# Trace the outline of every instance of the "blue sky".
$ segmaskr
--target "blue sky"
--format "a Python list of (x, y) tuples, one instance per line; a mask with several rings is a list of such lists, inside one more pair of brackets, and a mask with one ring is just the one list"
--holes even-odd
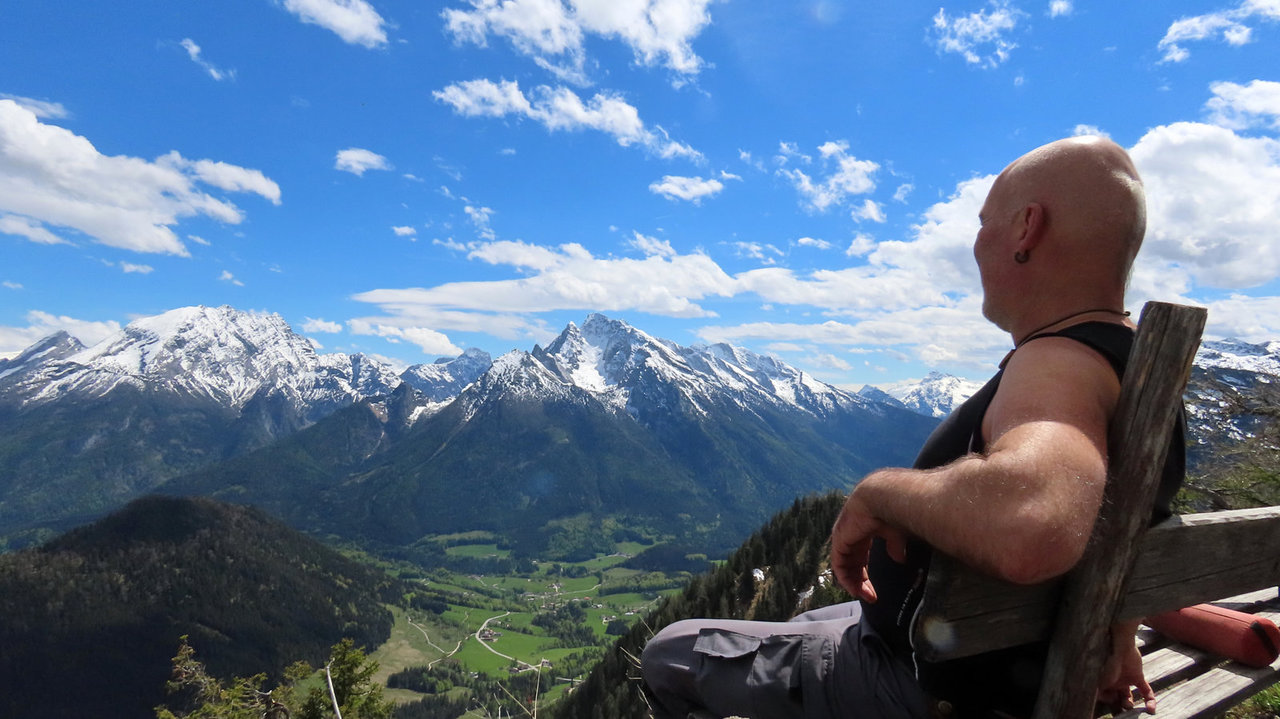
[(362, 351), (413, 364), (478, 346), (493, 353), (530, 348), (596, 310), (682, 344), (724, 341), (772, 354), (829, 382), (855, 387), (919, 377), (932, 368), (971, 378), (986, 375), (1008, 346), (1008, 338), (982, 319), (971, 246), (978, 208), (995, 172), (1034, 146), (1072, 134), (1104, 133), (1131, 150), (1148, 186), (1150, 229), (1131, 287), (1130, 310), (1153, 298), (1209, 305), (1209, 336), (1280, 339), (1280, 0), (1137, 2), (1014, 0), (938, 4), (823, 0), (259, 0), (103, 2), (8, 0), (0, 8), (0, 357), (60, 328), (91, 344), (136, 317), (199, 303), (278, 313), (327, 351)]

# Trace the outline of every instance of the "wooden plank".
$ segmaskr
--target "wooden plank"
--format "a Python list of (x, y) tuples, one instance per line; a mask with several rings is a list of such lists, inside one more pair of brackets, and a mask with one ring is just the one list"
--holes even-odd
[[(1131, 619), (1205, 602), (1230, 594), (1268, 587), (1280, 584), (1280, 506), (1199, 514), (1175, 517), (1149, 530), (1141, 542), (1139, 555), (1119, 615), (1122, 619)], [(930, 582), (917, 631), (919, 653), (930, 662), (976, 654), (1044, 639), (1051, 629), (1060, 583), (1050, 583), (1028, 587), (1009, 584), (968, 569), (948, 558), (938, 555), (929, 577)], [(1252, 552), (1241, 552), (1239, 547), (1254, 547)]]
[(1136, 564), (1119, 616), (1124, 619), (1138, 618), (1269, 585), (1280, 583), (1280, 507), (1261, 508), (1199, 514), (1175, 517), (1148, 530), (1140, 545), (1140, 559)]
[[(1280, 658), (1265, 668), (1251, 668), (1235, 662), (1226, 662), (1203, 651), (1180, 645), (1174, 645), (1144, 657), (1144, 672), (1153, 686), (1182, 678), (1190, 671), (1200, 669), (1201, 673), (1167, 690), (1157, 687), (1158, 693), (1157, 716), (1163, 719), (1197, 719), (1214, 716), (1237, 704), (1280, 680)], [(1259, 616), (1275, 621), (1280, 620), (1280, 607), (1255, 613)], [(1147, 716), (1139, 710), (1121, 713), (1117, 718), (1132, 719)], [(1275, 595), (1275, 590), (1268, 590), (1268, 594)]]
[(1143, 658), (1144, 675), (1149, 683), (1159, 692), (1172, 685), (1223, 661), (1220, 657), (1216, 657), (1203, 650), (1179, 644), (1174, 644), (1150, 652)]
[(1069, 575), (1062, 593), (1045, 672), (1032, 719), (1090, 719), (1100, 666), (1107, 653), (1107, 628), (1114, 620), (1117, 606), (1137, 555), (1137, 541), (1147, 526), (1172, 428), (1208, 312), (1203, 309), (1148, 302), (1142, 314), (1139, 331), (1125, 375), (1107, 443), (1112, 450), (1102, 508), (1083, 559)]

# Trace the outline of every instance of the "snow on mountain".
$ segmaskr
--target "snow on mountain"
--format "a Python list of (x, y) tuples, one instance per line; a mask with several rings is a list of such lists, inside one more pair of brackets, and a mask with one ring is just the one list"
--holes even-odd
[(873, 397), (873, 391), (883, 392), (891, 396), (907, 408), (922, 415), (938, 418), (944, 417), (982, 387), (982, 383), (963, 379), (951, 375), (932, 371), (921, 381), (886, 385), (877, 388), (866, 386), (858, 394), (869, 398)]
[(1259, 344), (1252, 344), (1232, 339), (1217, 341), (1207, 341), (1203, 342), (1195, 357), (1195, 365), (1207, 369), (1218, 369), (1237, 370), (1276, 377), (1280, 377), (1280, 340)]
[[(1280, 341), (1254, 344), (1232, 339), (1203, 341), (1194, 361), (1195, 370), (1188, 385), (1185, 398), (1191, 438), (1198, 445), (1207, 446), (1218, 441), (1240, 441), (1252, 435), (1262, 423), (1271, 421), (1268, 407), (1274, 406), (1274, 398), (1280, 394)], [(876, 387), (867, 385), (857, 393), (868, 400), (883, 401), (887, 395), (909, 409), (928, 416), (943, 417), (980, 388), (981, 384), (934, 372), (921, 381)]]
[(492, 359), (488, 352), (475, 348), (466, 350), (461, 356), (454, 358), (441, 358), (430, 364), (413, 365), (400, 374), (400, 379), (425, 395), (427, 399), (433, 402), (441, 402), (455, 397), (467, 386), (480, 377), (492, 365)]
[(746, 409), (761, 403), (789, 407), (820, 415), (837, 407), (866, 406), (869, 402), (821, 382), (778, 360), (725, 344), (687, 347), (653, 337), (621, 321), (591, 313), (581, 328), (572, 323), (544, 349), (535, 347), (533, 356), (564, 382), (591, 392), (608, 405), (636, 410), (637, 402), (646, 401), (635, 395), (639, 391), (646, 397), (667, 396), (653, 391), (656, 384), (675, 389), (681, 401), (697, 412), (707, 412), (706, 402), (728, 400)]
[(1210, 446), (1225, 437), (1228, 441), (1240, 441), (1251, 437), (1265, 425), (1273, 422), (1274, 407), (1280, 402), (1280, 341), (1252, 344), (1232, 339), (1203, 342), (1197, 354), (1187, 392), (1187, 407), (1190, 432), (1196, 446)]
[(299, 409), (325, 408), (329, 410), (369, 394), (389, 392), (400, 380), (380, 363), (363, 356), (320, 355), (278, 315), (239, 311), (232, 308), (195, 306), (135, 320), (118, 333), (93, 346), (47, 361), (4, 389), (35, 405), (69, 395), (100, 397), (123, 385), (190, 396), (240, 410), (256, 395), (281, 394)]
[(490, 355), (475, 348), (456, 358), (410, 367), (399, 375), (389, 364), (364, 354), (318, 354), (309, 340), (294, 332), (280, 315), (195, 305), (136, 320), (116, 334), (89, 348), (64, 332), (47, 337), (12, 359), (0, 361), (0, 397), (25, 405), (38, 405), (66, 397), (101, 397), (122, 386), (197, 398), (240, 411), (257, 396), (280, 396), (310, 422), (354, 401), (389, 394), (405, 382), (420, 392), (428, 403), (438, 406), (451, 399), (489, 367)]
[(24, 372), (33, 370), (41, 364), (57, 361), (81, 351), (85, 348), (81, 342), (64, 331), (60, 331), (44, 338), (14, 357), (6, 360), (0, 358), (0, 380)]

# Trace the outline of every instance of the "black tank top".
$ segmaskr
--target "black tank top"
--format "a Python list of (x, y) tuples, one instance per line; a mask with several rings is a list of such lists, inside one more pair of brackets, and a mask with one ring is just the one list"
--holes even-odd
[[(909, 658), (926, 693), (952, 702), (963, 716), (978, 716), (994, 708), (1020, 717), (1030, 715), (1043, 672), (1047, 643), (1042, 642), (941, 663), (928, 663), (914, 656), (910, 631), (920, 602), (933, 548), (916, 538), (908, 541), (907, 562), (900, 564), (889, 557), (881, 540), (873, 541), (868, 570), (880, 600), (863, 604), (863, 617), (897, 655)], [(981, 433), (983, 417), (998, 388), (1004, 368), (938, 426), (921, 449), (912, 467), (919, 469), (933, 469), (972, 453), (982, 453), (985, 448)], [(1055, 336), (1075, 339), (1103, 355), (1122, 378), (1134, 337), (1133, 330), (1115, 323), (1090, 322), (1032, 338)], [(1185, 475), (1184, 420), (1180, 418), (1169, 448), (1153, 511), (1153, 523), (1171, 515), (1170, 504)]]

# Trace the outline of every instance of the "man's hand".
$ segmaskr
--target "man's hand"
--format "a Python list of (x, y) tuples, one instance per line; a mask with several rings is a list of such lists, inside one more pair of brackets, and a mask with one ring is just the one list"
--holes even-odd
[(1146, 712), (1156, 714), (1156, 698), (1153, 690), (1144, 677), (1141, 654), (1134, 641), (1137, 623), (1115, 625), (1111, 628), (1112, 636), (1111, 652), (1104, 666), (1097, 695), (1097, 702), (1116, 712), (1135, 708), (1134, 690), (1139, 694)]
[[(837, 580), (852, 596), (863, 601), (874, 603), (877, 599), (876, 591), (868, 576), (867, 567), (872, 539), (878, 536), (885, 540), (890, 556), (900, 562), (905, 560), (906, 546), (906, 537), (903, 532), (883, 522), (872, 515), (855, 487), (847, 499), (833, 527), (831, 537), (831, 566)], [(872, 479), (872, 475), (864, 479), (864, 483)]]

